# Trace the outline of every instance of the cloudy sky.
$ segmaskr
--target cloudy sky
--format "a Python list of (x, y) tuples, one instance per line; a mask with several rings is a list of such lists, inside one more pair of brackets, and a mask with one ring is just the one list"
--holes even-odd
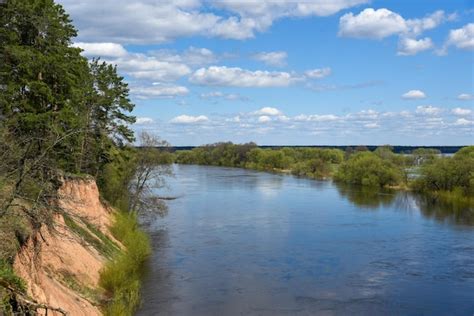
[(296, 145), (355, 144), (432, 145), (461, 145), (474, 143), (474, 86), (473, 82), (474, 42), (474, 0), (418, 0), (414, 1), (350, 0), (251, 0), (177, 0), (173, 1), (143, 0), (60, 0), (78, 28), (79, 35), (74, 44), (84, 49), (83, 54), (88, 57), (100, 56), (104, 60), (114, 63), (130, 85), (132, 99), (136, 105), (137, 122), (133, 129), (153, 131), (174, 145), (197, 145), (221, 141), (245, 142), (254, 140), (259, 144)]

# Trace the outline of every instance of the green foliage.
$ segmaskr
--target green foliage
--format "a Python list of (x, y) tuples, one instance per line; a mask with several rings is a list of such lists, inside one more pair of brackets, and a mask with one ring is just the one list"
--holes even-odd
[(26, 286), (23, 280), (17, 276), (16, 275), (13, 270), (13, 268), (10, 263), (0, 259), (0, 282), (3, 284), (7, 284), (13, 288), (21, 292), (23, 292), (26, 290)]
[(453, 191), (457, 190), (461, 191), (466, 195), (470, 195), (474, 194), (474, 145), (460, 149), (453, 157), (448, 157), (434, 158), (423, 165), (420, 169), (420, 174), (413, 185), (416, 190), (427, 192), (440, 191)]
[(230, 143), (220, 143), (198, 147), (188, 151), (178, 151), (175, 155), (175, 163), (190, 164), (210, 165), (234, 167), (241, 167), (258, 170), (267, 171), (287, 171), (299, 176), (305, 176), (315, 178), (324, 178), (330, 176), (332, 172), (332, 165), (343, 162), (344, 154), (340, 149), (301, 148), (263, 149), (257, 147), (255, 143), (241, 144), (234, 144)]
[(102, 197), (109, 202), (115, 207), (123, 211), (127, 211), (129, 206), (129, 194), (128, 187), (135, 174), (136, 168), (136, 149), (127, 146), (123, 148), (118, 148), (112, 147), (108, 153), (108, 157), (109, 162), (104, 165), (100, 173), (98, 174), (97, 181)]
[(336, 173), (334, 178), (338, 181), (350, 184), (355, 184), (359, 185), (376, 187), (393, 186), (399, 185), (401, 182), (400, 170), (391, 162), (383, 159), (375, 153), (364, 151), (351, 155), (348, 160), (341, 164)]
[(331, 173), (331, 169), (329, 164), (320, 158), (313, 158), (315, 159), (308, 160), (303, 162), (295, 163), (292, 168), (292, 174), (299, 176), (304, 176), (312, 178), (320, 179), (328, 177)]
[(110, 298), (109, 303), (105, 306), (104, 311), (105, 315), (111, 315), (115, 316), (126, 315), (132, 315), (140, 302), (140, 280), (142, 273), (144, 263), (151, 253), (150, 242), (148, 236), (139, 229), (136, 217), (132, 214), (127, 213), (117, 213), (115, 222), (112, 228), (112, 232), (115, 238), (123, 243), (126, 249), (112, 261), (108, 263), (102, 272), (99, 284)]
[(80, 294), (81, 296), (94, 303), (94, 304), (98, 304), (100, 301), (100, 292), (96, 289), (91, 288), (83, 284), (76, 278), (74, 274), (67, 270), (60, 270), (57, 275), (60, 282), (75, 292)]
[(63, 214), (63, 217), (66, 224), (72, 231), (80, 237), (89, 245), (93, 247), (101, 254), (106, 257), (111, 258), (116, 254), (119, 249), (117, 245), (109, 238), (106, 236), (98, 229), (89, 223), (85, 220), (81, 219), (72, 219), (68, 214)]

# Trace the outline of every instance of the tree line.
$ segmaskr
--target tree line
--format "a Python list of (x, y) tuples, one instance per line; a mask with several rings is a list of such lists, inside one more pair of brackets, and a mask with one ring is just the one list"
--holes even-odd
[(363, 146), (353, 148), (349, 147), (344, 151), (339, 149), (317, 148), (300, 148), (290, 147), (278, 149), (259, 149), (255, 143), (237, 144), (228, 142), (212, 144), (198, 147), (191, 150), (180, 150), (175, 153), (175, 163), (239, 167), (265, 171), (287, 172), (296, 175), (319, 179), (331, 178), (338, 182), (369, 187), (389, 187), (408, 188), (422, 192), (458, 192), (459, 195), (468, 197), (474, 195), (474, 146), (464, 147), (451, 157), (442, 157), (438, 149), (420, 148), (406, 154), (395, 154), (391, 146), (381, 146), (372, 151)]

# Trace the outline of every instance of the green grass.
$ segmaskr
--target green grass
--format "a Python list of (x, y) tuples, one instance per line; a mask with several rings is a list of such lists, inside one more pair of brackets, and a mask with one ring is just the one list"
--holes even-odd
[(147, 235), (139, 229), (136, 216), (118, 211), (116, 214), (115, 222), (111, 229), (112, 234), (127, 248), (106, 265), (102, 272), (99, 284), (105, 291), (108, 298), (104, 311), (104, 315), (123, 316), (132, 315), (140, 303), (140, 282), (143, 270), (143, 265), (145, 261), (151, 253), (150, 241)]
[(60, 270), (58, 273), (58, 279), (61, 283), (92, 303), (97, 304), (100, 302), (100, 292), (96, 289), (91, 288), (83, 284), (79, 281), (77, 279), (70, 271), (64, 270)]
[(99, 253), (108, 258), (112, 258), (119, 250), (118, 246), (111, 240), (101, 232), (94, 226), (87, 221), (83, 219), (76, 219), (84, 224), (86, 228), (80, 225), (73, 219), (67, 214), (63, 214), (64, 219), (66, 224), (73, 232), (84, 240), (88, 244), (95, 248)]
[(0, 282), (6, 284), (19, 291), (23, 292), (26, 290), (26, 286), (23, 280), (14, 273), (13, 267), (9, 263), (4, 260), (0, 260)]

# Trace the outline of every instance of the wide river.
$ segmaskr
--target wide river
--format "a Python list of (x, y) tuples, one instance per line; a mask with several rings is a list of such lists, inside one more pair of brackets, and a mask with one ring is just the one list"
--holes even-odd
[(434, 205), (408, 193), (376, 193), (355, 188), (339, 187), (329, 181), (319, 181), (231, 168), (180, 165), (174, 167), (175, 177), (168, 180), (169, 188), (160, 194), (179, 198), (168, 202), (169, 212), (167, 216), (155, 220), (147, 227), (152, 239), (154, 251), (145, 277), (143, 289), (143, 304), (137, 315), (467, 315), (474, 316), (474, 214), (460, 210), (444, 209), (439, 205)]

